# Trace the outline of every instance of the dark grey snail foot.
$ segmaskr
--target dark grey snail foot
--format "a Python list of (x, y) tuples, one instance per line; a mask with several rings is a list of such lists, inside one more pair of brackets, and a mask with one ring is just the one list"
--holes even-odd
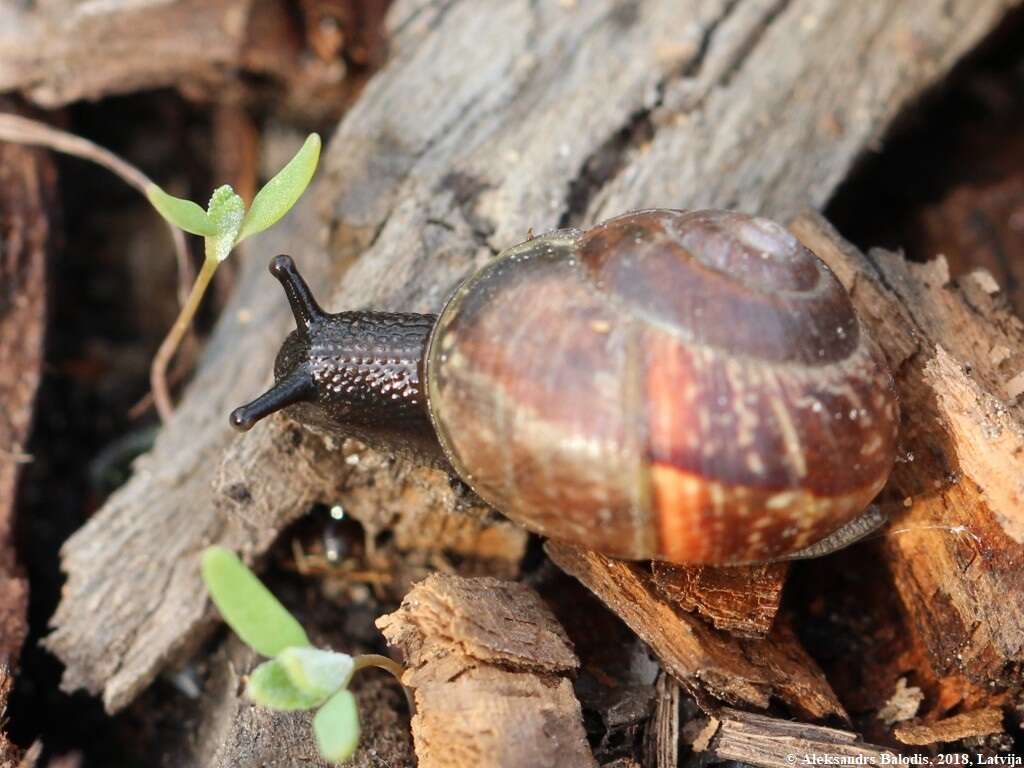
[(838, 551), (866, 538), (877, 531), (888, 521), (888, 517), (877, 504), (872, 504), (863, 513), (824, 538), (802, 549), (783, 557), (777, 560), (798, 560), (816, 558)]

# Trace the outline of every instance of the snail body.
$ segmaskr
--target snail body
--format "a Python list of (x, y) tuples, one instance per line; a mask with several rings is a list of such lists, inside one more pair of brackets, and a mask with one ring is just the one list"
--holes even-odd
[(876, 347), (860, 325), (848, 297), (828, 267), (777, 223), (735, 212), (648, 210), (618, 216), (590, 230), (557, 230), (513, 247), (460, 284), (437, 316), (321, 312), (287, 256), (271, 265), (289, 296), (298, 324), (277, 358), (274, 389), (231, 415), (240, 429), (285, 406), (294, 418), (357, 437), (438, 448), (457, 475), (487, 503), (533, 531), (623, 558), (721, 564), (769, 560), (790, 555), (846, 527), (882, 488), (895, 458), (898, 411), (891, 377)]

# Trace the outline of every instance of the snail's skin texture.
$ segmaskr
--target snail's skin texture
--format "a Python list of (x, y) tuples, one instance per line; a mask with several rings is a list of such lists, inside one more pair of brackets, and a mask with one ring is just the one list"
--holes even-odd
[(238, 429), (246, 430), (263, 417), (286, 406), (295, 420), (334, 434), (341, 423), (345, 425), (344, 436), (361, 439), (366, 444), (433, 463), (445, 463), (429, 422), (422, 384), (421, 365), (426, 344), (437, 316), (409, 313), (359, 312), (325, 313), (316, 302), (290, 257), (280, 255), (273, 260), (269, 271), (283, 284), (298, 325), (284, 342), (275, 362), (275, 387), (255, 401), (232, 412), (231, 423)]
[[(416, 410), (423, 402), (446, 458), (464, 482), (493, 507), (534, 531), (623, 558), (718, 564), (763, 561), (784, 557), (817, 542), (858, 515), (882, 487), (894, 462), (899, 414), (892, 381), (880, 353), (859, 324), (848, 297), (830, 270), (779, 224), (733, 212), (649, 210), (623, 215), (585, 232), (567, 229), (538, 237), (509, 250), (463, 283), (446, 303), (425, 343), (416, 379)], [(352, 434), (351, 423), (361, 432), (381, 414), (378, 400), (337, 408), (323, 386), (293, 385), (307, 374), (294, 373), (325, 365), (324, 355), (304, 355), (294, 344), (281, 350), (271, 400), (301, 390), (289, 413)], [(412, 348), (403, 357), (403, 383), (412, 382)]]

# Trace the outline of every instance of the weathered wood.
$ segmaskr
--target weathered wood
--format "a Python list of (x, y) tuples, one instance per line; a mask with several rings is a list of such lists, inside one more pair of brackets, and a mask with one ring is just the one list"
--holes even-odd
[(614, 560), (593, 552), (550, 541), (545, 546), (546, 553), (558, 566), (588, 587), (642, 639), (650, 646), (666, 670), (685, 686), (704, 708), (713, 712), (723, 703), (761, 709), (766, 709), (773, 697), (785, 703), (791, 710), (811, 719), (825, 719), (834, 715), (846, 720), (846, 714), (821, 672), (792, 635), (779, 625), (765, 640), (738, 638), (710, 627), (700, 619), (677, 608), (659, 594), (648, 574), (638, 565)]
[(655, 585), (664, 596), (684, 610), (696, 612), (717, 627), (741, 636), (762, 637), (768, 634), (777, 611), (788, 567), (788, 563), (774, 563), (731, 567), (681, 566), (652, 561), (652, 574)]
[(976, 272), (952, 284), (942, 257), (925, 264), (912, 264), (897, 255), (877, 250), (867, 258), (841, 241), (822, 219), (809, 215), (795, 222), (793, 230), (831, 266), (850, 292), (859, 312), (888, 358), (903, 405), (901, 441), (904, 452), (887, 487), (903, 502), (894, 506), (893, 521), (885, 536), (884, 555), (905, 609), (912, 618), (906, 626), (920, 638), (936, 671), (962, 674), (982, 686), (1018, 685), (1016, 670), (1024, 657), (1024, 440), (1024, 402), (1011, 397), (1006, 388), (1024, 368), (1024, 325), (1012, 312), (992, 279)]
[[(26, 447), (43, 366), (43, 344), (47, 314), (46, 276), (51, 231), (49, 222), (54, 212), (56, 179), (54, 165), (42, 151), (0, 142), (0, 716), (4, 715), (20, 651), (27, 633), (28, 583), (17, 561), (14, 536), (16, 491), (22, 467), (32, 459)], [(0, 765), (16, 765), (18, 752), (0, 732)]]
[(402, 681), (414, 690), (416, 712), (411, 725), (421, 768), (510, 768), (546, 765), (597, 767), (583, 731), (581, 710), (567, 675), (580, 666), (564, 631), (538, 595), (525, 585), (489, 578), (467, 579), (432, 575), (411, 590), (399, 610), (376, 621), (390, 643), (403, 650), (408, 668)]
[[(359, 98), (329, 144), (320, 184), (294, 215), (286, 246), (280, 234), (256, 240), (238, 286), (175, 419), (136, 468), (136, 474), (63, 549), (68, 583), (47, 645), (66, 663), (65, 687), (102, 691), (107, 708), (118, 709), (132, 699), (173, 653), (194, 641), (207, 615), (194, 561), (201, 546), (215, 541), (256, 555), (316, 497), (345, 502), (365, 483), (384, 483), (376, 492), (397, 500), (410, 475), (405, 464), (384, 473), (338, 462), (339, 452), (314, 448), (317, 439), (275, 418), (239, 438), (229, 432), (224, 415), (268, 383), (274, 347), (288, 327), (284, 303), (262, 267), (277, 247), (295, 253), (326, 307), (435, 310), (458, 279), (528, 233), (640, 206), (735, 206), (776, 215), (823, 203), (854, 161), (907, 101), (933, 82), (1000, 19), (1011, 0), (963, 0), (941, 4), (843, 2), (839, 0), (654, 0), (644, 3), (503, 0), (443, 2), (396, 2), (389, 17), (392, 57)], [(423, 498), (432, 505), (447, 492), (447, 480), (437, 476), (438, 495)]]
[[(283, 78), (295, 67), (296, 43), (286, 34), (290, 23), (282, 4), (273, 1), (235, 0), (175, 0), (171, 2), (137, 2), (126, 0), (79, 2), (62, 0), (41, 4), (3, 3), (0, 7), (0, 91), (16, 90), (43, 107), (55, 107), (74, 101), (164, 86), (188, 87), (197, 93), (213, 93), (240, 70)], [(253, 28), (254, 16), (262, 16), (260, 26)]]
[(882, 764), (886, 757), (891, 763), (896, 755), (885, 748), (861, 742), (857, 734), (847, 731), (782, 720), (735, 710), (725, 710), (716, 717), (712, 718), (693, 744), (693, 749), (714, 758), (718, 761), (731, 760), (744, 764), (774, 768), (785, 765), (834, 764)]
[(1004, 732), (1003, 711), (998, 708), (988, 708), (964, 713), (929, 724), (906, 724), (897, 726), (894, 732), (897, 739), (904, 744), (913, 745), (926, 745), (938, 743), (947, 743), (974, 736), (984, 736)]
[(665, 672), (661, 672), (656, 685), (656, 696), (655, 707), (648, 725), (644, 747), (644, 763), (651, 768), (677, 768), (680, 748), (680, 705), (682, 694), (681, 688), (677, 681)]

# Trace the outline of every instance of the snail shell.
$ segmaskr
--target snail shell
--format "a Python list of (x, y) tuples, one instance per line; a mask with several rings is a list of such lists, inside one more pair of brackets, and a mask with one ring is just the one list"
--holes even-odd
[(429, 343), (426, 371), (431, 415), (441, 444), (456, 471), (486, 502), (536, 531), (622, 557), (706, 563), (768, 560), (803, 548), (856, 516), (878, 492), (892, 467), (898, 412), (891, 379), (833, 273), (792, 235), (774, 222), (722, 210), (685, 213), (657, 210), (622, 215), (584, 233), (558, 232), (515, 247), (462, 285), (443, 310)]

